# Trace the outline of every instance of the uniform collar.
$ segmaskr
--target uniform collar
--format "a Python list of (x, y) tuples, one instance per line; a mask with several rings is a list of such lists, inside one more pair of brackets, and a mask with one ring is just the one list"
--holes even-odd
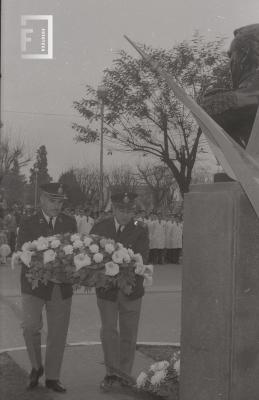
[[(47, 223), (49, 224), (50, 218), (43, 210), (41, 210), (44, 217)], [(54, 227), (57, 217), (52, 217), (52, 223)]]
[(125, 227), (125, 225), (120, 225), (115, 217), (114, 216), (114, 220), (116, 232), (118, 231), (119, 227), (121, 227), (121, 231), (123, 231)]

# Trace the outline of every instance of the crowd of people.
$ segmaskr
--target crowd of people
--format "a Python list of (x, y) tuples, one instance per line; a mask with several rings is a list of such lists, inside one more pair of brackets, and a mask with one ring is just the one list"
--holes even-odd
[(181, 216), (176, 214), (164, 213), (164, 215), (161, 211), (155, 212), (153, 211), (146, 215), (145, 211), (141, 211), (136, 214), (136, 219), (142, 221), (148, 229), (149, 237), (149, 262), (153, 264), (163, 264), (170, 263), (179, 264), (180, 258), (182, 251), (182, 246), (183, 224)]

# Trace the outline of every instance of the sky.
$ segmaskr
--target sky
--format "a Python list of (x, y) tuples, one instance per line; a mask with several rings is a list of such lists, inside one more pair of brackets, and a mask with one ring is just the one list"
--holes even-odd
[[(259, 21), (259, 0), (253, 0), (175, 0), (17, 0), (2, 0), (2, 53), (1, 64), (2, 76), (1, 99), (1, 119), (4, 125), (2, 130), (24, 141), (33, 159), (36, 149), (43, 144), (47, 146), (49, 171), (55, 180), (61, 173), (70, 167), (78, 167), (86, 164), (99, 162), (99, 146), (74, 142), (75, 131), (71, 128), (71, 122), (84, 122), (78, 116), (72, 105), (73, 101), (81, 99), (86, 83), (97, 87), (101, 82), (103, 70), (111, 65), (118, 51), (123, 49), (133, 55), (139, 57), (124, 38), (124, 34), (128, 35), (132, 40), (156, 47), (170, 48), (182, 40), (190, 40), (196, 29), (209, 40), (214, 40), (218, 35), (226, 37), (226, 51), (233, 37), (233, 29)], [(53, 59), (21, 59), (21, 15), (53, 15)], [(136, 156), (128, 155), (117, 152), (108, 155), (109, 146), (106, 142), (105, 147), (104, 164), (105, 168), (122, 163), (136, 164)]]

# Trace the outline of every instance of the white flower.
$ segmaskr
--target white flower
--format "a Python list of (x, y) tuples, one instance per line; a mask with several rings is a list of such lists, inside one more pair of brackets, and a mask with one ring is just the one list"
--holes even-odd
[(29, 241), (29, 242), (24, 243), (21, 249), (23, 251), (30, 251), (36, 249), (36, 241), (32, 242)]
[(118, 264), (115, 263), (111, 261), (105, 264), (105, 275), (114, 276), (118, 274), (119, 272), (119, 268)]
[(73, 234), (74, 235), (71, 235), (70, 239), (73, 243), (74, 242), (81, 239), (79, 234)]
[(143, 266), (143, 259), (141, 255), (142, 254), (137, 253), (139, 254), (134, 254), (132, 258), (136, 261), (136, 263), (142, 264)]
[(20, 252), (13, 253), (11, 260), (11, 269), (14, 269), (20, 265), (19, 260), (20, 262), (20, 258), (21, 252), (19, 251)]
[(93, 258), (94, 262), (99, 263), (101, 263), (103, 260), (103, 254), (99, 253), (95, 253), (97, 254), (94, 254)]
[(174, 368), (178, 376), (180, 375), (180, 359), (178, 359), (174, 364)]
[(103, 248), (105, 248), (105, 246), (107, 243), (107, 239), (103, 238), (100, 240), (100, 246)]
[(91, 237), (88, 237), (86, 236), (83, 241), (84, 245), (87, 247), (89, 247), (93, 240)]
[(73, 248), (78, 249), (82, 247), (83, 247), (83, 243), (80, 239), (76, 239), (73, 243)]
[(133, 258), (134, 257), (134, 253), (132, 249), (128, 248), (127, 250), (130, 257)]
[(89, 249), (91, 253), (98, 253), (99, 251), (99, 246), (97, 244), (93, 244), (89, 246)]
[(40, 237), (36, 242), (36, 248), (38, 251), (42, 251), (48, 249), (49, 245), (49, 243), (47, 239), (43, 237)]
[(56, 256), (56, 252), (55, 254), (54, 250), (50, 249), (48, 250), (46, 250), (43, 254), (43, 263), (46, 264), (55, 260)]
[(112, 259), (115, 263), (119, 264), (123, 263), (123, 253), (120, 252), (120, 250), (116, 251), (112, 254)]
[(28, 251), (23, 251), (22, 253), (21, 251), (20, 257), (21, 261), (28, 267), (30, 267), (31, 260), (33, 253), (34, 252)]
[(169, 364), (169, 362), (167, 361), (160, 361), (155, 363), (150, 366), (150, 370), (154, 372), (162, 370), (168, 368)]
[(51, 243), (51, 245), (50, 245), (52, 249), (54, 249), (59, 247), (61, 243), (59, 239), (54, 239)]
[(57, 239), (58, 238), (54, 235), (53, 236), (49, 236), (46, 238), (49, 242), (53, 242), (52, 241)]
[(144, 273), (145, 267), (143, 264), (137, 263), (136, 262), (135, 274), (142, 275), (143, 277)]
[(158, 385), (166, 378), (167, 372), (168, 371), (163, 369), (161, 370), (156, 371), (154, 375), (152, 376), (150, 380), (151, 384), (155, 386), (156, 385)]
[(73, 246), (71, 245), (67, 245), (63, 247), (63, 250), (66, 256), (67, 255), (73, 254)]
[(131, 260), (131, 256), (130, 258), (129, 254), (125, 254), (123, 257), (124, 262), (129, 263)]
[(147, 382), (148, 375), (144, 372), (142, 371), (139, 375), (136, 381), (136, 385), (138, 389), (139, 389), (145, 386), (146, 380)]
[(106, 244), (105, 245), (105, 251), (110, 254), (111, 254), (113, 253), (115, 249), (113, 244), (112, 243), (108, 243)]
[(74, 257), (74, 263), (76, 267), (76, 271), (77, 271), (83, 267), (91, 265), (91, 260), (89, 256), (85, 254), (81, 253), (80, 253)]
[(124, 248), (123, 244), (122, 244), (119, 242), (117, 242), (116, 245), (117, 249), (121, 249)]

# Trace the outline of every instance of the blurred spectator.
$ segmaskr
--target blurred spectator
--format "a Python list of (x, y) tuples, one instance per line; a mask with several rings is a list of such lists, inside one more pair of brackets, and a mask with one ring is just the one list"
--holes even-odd
[(5, 212), (7, 209), (7, 204), (6, 200), (4, 196), (4, 189), (0, 189), (0, 217), (3, 218), (5, 214)]
[(166, 218), (165, 233), (165, 261), (169, 263), (173, 263), (173, 252), (174, 254), (173, 245), (174, 238), (173, 240), (174, 217), (170, 215), (169, 214)]
[(147, 225), (149, 234), (149, 262), (153, 264), (155, 261), (155, 256), (156, 252), (155, 247), (155, 239), (154, 234), (155, 222), (157, 218), (157, 215), (153, 212), (151, 212), (147, 221)]
[(79, 215), (76, 216), (76, 220), (79, 234), (89, 234), (90, 231), (94, 223), (94, 221), (90, 216), (90, 212), (88, 209), (84, 211), (82, 208), (80, 209), (79, 210)]
[(153, 223), (153, 245), (155, 250), (154, 251), (154, 263), (157, 264), (162, 264), (164, 263), (164, 259), (165, 239), (165, 228), (166, 222), (163, 218), (161, 212), (158, 212), (156, 217)]
[(0, 265), (4, 264), (5, 266), (6, 262), (6, 259), (10, 252), (10, 249), (8, 243), (7, 231), (5, 231), (4, 222), (3, 218), (0, 218)]
[(16, 220), (16, 224), (18, 228), (19, 227), (22, 216), (22, 211), (20, 207), (16, 204), (15, 203), (13, 207), (14, 215)]
[(179, 264), (179, 260), (182, 249), (182, 244), (183, 226), (183, 222), (182, 224), (181, 219), (179, 216), (175, 216), (175, 220), (173, 224), (173, 230), (172, 228), (173, 236), (173, 253), (172, 262), (175, 264)]
[(8, 243), (10, 247), (11, 251), (11, 255), (15, 250), (16, 241), (17, 227), (16, 219), (15, 217), (14, 210), (10, 209), (8, 209), (4, 218), (4, 225), (7, 232)]

